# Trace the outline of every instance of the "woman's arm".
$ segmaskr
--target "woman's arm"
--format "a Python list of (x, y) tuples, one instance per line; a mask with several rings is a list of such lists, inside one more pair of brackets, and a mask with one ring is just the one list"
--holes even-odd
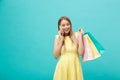
[(82, 38), (83, 32), (82, 34), (82, 30), (81, 28), (78, 32), (78, 43), (79, 47), (78, 45), (78, 51), (79, 55), (83, 56), (84, 52), (84, 48), (83, 37)]
[(65, 39), (61, 38), (61, 40), (59, 37), (59, 40), (56, 36), (55, 38), (54, 45), (54, 58), (57, 59), (60, 54), (63, 43), (63, 40)]

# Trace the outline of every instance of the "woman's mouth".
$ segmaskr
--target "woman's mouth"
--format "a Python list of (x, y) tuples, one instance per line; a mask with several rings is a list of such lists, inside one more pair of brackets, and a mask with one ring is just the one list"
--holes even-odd
[(69, 32), (69, 29), (66, 29), (65, 31), (64, 29), (65, 33), (67, 33)]

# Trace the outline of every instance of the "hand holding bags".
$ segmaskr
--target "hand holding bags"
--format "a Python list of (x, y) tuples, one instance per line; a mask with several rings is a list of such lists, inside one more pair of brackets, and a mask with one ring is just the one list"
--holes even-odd
[[(101, 56), (100, 52), (101, 53), (103, 50), (104, 52), (104, 49), (98, 41), (94, 38), (90, 32), (86, 32), (85, 34), (81, 28), (81, 32), (83, 33), (83, 37), (84, 49), (84, 53), (82, 57), (83, 61), (83, 62), (96, 59), (97, 58)], [(80, 30), (79, 29), (79, 31), (80, 31)]]

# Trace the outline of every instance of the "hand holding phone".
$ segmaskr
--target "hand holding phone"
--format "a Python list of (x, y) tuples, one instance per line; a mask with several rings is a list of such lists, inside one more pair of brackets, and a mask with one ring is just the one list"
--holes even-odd
[(63, 43), (65, 34), (62, 28), (60, 26), (60, 30), (58, 32), (60, 37), (61, 43), (62, 41)]

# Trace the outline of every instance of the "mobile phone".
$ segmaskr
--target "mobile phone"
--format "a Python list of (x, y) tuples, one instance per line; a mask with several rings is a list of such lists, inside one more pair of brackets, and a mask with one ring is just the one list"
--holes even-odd
[(61, 35), (65, 37), (65, 33), (63, 33), (65, 32), (61, 33)]
[(65, 31), (63, 34), (64, 38), (65, 36)]

